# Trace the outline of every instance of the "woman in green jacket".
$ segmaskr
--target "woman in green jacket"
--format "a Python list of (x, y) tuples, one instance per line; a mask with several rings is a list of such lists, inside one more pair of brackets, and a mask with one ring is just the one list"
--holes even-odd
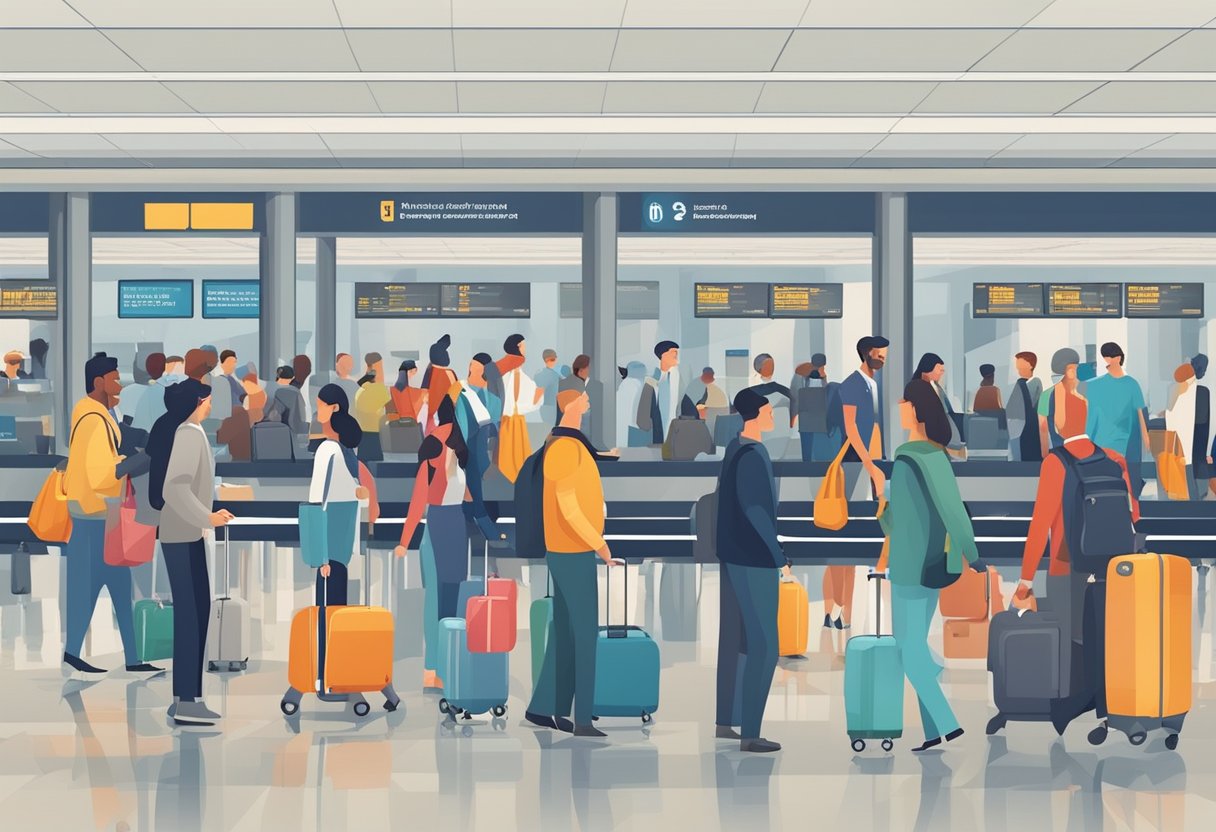
[(909, 440), (897, 449), (889, 487), (889, 503), (880, 520), (889, 541), (887, 564), (891, 584), (893, 633), (901, 648), (905, 672), (917, 694), (926, 740), (912, 751), (925, 751), (964, 734), (937, 680), (942, 670), (928, 647), (929, 628), (938, 604), (939, 588), (978, 560), (974, 533), (949, 460), (944, 451), (952, 436), (949, 419), (933, 387), (918, 377), (907, 384), (900, 405), (902, 427), (908, 431)]

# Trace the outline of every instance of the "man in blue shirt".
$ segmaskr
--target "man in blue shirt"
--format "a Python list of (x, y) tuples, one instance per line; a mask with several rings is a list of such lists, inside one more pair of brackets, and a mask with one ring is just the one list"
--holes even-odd
[(874, 462), (884, 456), (883, 438), (881, 434), (880, 390), (876, 374), (885, 365), (889, 350), (889, 341), (879, 334), (860, 338), (855, 347), (862, 364), (841, 383), (838, 391), (841, 403), (847, 449), (844, 458), (845, 463), (860, 463), (860, 470), (852, 465), (845, 468), (849, 499), (857, 499), (852, 492), (862, 469), (866, 472), (871, 480), (874, 498), (882, 497), (885, 486), (885, 476)]
[[(763, 444), (763, 434), (774, 429), (773, 406), (752, 388), (738, 392), (733, 405), (745, 422), (741, 434), (727, 446), (718, 485), (717, 554), (722, 566), (720, 600), (720, 636), (718, 653), (716, 737), (720, 739), (740, 739), (742, 752), (777, 752), (782, 746), (760, 736), (760, 728), (778, 657), (778, 630), (777, 625), (780, 570), (788, 577), (789, 565), (778, 541), (776, 519), (777, 492), (771, 459)], [(741, 731), (737, 734), (732, 727), (735, 695), (741, 696)], [(740, 653), (744, 654), (741, 690), (736, 691)]]
[(1107, 367), (1107, 374), (1088, 383), (1085, 393), (1089, 403), (1087, 433), (1092, 442), (1099, 447), (1111, 450), (1133, 463), (1128, 454), (1133, 432), (1138, 432), (1145, 447), (1149, 447), (1147, 426), (1143, 414), (1145, 403), (1139, 383), (1125, 372), (1124, 366), (1125, 356), (1118, 343), (1108, 342), (1101, 346), (1100, 353)]

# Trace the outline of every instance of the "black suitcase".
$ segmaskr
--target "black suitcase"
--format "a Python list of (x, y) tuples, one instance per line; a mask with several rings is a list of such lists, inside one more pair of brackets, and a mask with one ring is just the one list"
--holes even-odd
[(1071, 645), (1062, 645), (1062, 630), (1054, 613), (1010, 610), (996, 614), (990, 622), (989, 637), (988, 667), (993, 679), (993, 697), (998, 713), (988, 723), (986, 733), (992, 735), (1004, 728), (1009, 721), (1051, 721), (1051, 703), (1069, 688), (1067, 682), (1072, 664)]

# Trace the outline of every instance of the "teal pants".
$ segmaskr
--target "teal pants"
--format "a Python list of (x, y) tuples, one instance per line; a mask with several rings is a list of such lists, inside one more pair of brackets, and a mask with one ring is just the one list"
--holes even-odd
[(893, 583), (891, 587), (893, 633), (901, 649), (906, 676), (916, 692), (926, 739), (938, 738), (959, 728), (959, 724), (940, 686), (939, 679), (942, 670), (930, 650), (928, 641), (930, 624), (937, 608), (939, 590)]
[(575, 725), (590, 725), (593, 717), (598, 627), (597, 565), (600, 559), (594, 552), (572, 554), (548, 552), (545, 559), (553, 580), (553, 615), (540, 674), (528, 711), (541, 715), (569, 717), (573, 705)]

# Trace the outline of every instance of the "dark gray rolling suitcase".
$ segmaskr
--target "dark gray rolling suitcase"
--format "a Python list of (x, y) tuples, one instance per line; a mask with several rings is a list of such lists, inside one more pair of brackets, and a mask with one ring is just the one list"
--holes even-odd
[(1003, 729), (1009, 721), (1051, 721), (1051, 703), (1068, 690), (1068, 680), (1071, 667), (1071, 645), (1062, 645), (1062, 630), (1056, 617), (1051, 611), (1036, 612), (1011, 610), (996, 614), (991, 620), (989, 632), (988, 670), (992, 673), (994, 702), (998, 712), (988, 723), (986, 732), (989, 736)]

